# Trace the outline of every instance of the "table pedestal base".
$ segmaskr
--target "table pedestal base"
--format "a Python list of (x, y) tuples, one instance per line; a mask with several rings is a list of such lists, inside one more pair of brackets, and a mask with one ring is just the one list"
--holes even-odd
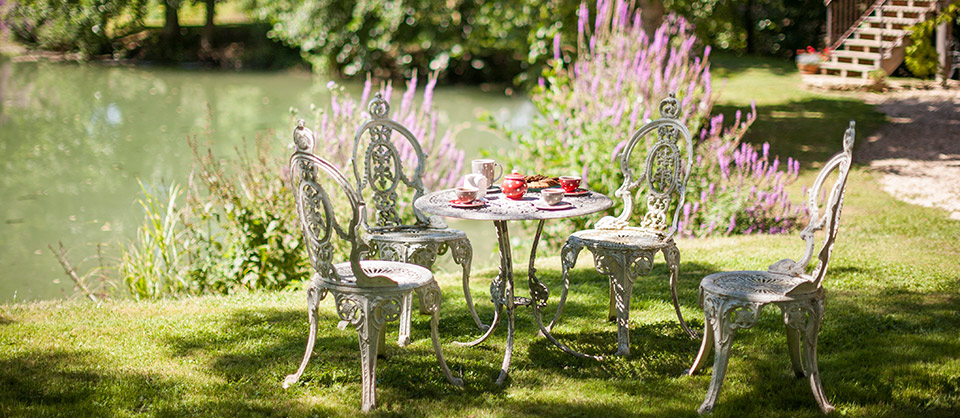
[(530, 298), (516, 296), (513, 277), (513, 263), (507, 221), (501, 220), (494, 221), (497, 232), (501, 263), (499, 273), (491, 285), (491, 300), (495, 306), (494, 316), (489, 327), (482, 336), (471, 342), (455, 342), (456, 345), (470, 347), (482, 343), (490, 337), (497, 328), (503, 316), (504, 307), (506, 309), (507, 323), (507, 342), (500, 374), (495, 382), (502, 385), (508, 376), (514, 346), (515, 316), (516, 306), (529, 306), (533, 308), (535, 319), (542, 335), (546, 337), (550, 342), (567, 353), (578, 357), (598, 360), (602, 360), (603, 356), (593, 356), (581, 353), (571, 349), (557, 340), (543, 322), (541, 310), (546, 306), (549, 294), (548, 288), (537, 279), (535, 266), (536, 252), (544, 224), (544, 220), (540, 220), (538, 225), (530, 255), (528, 271), (528, 281), (530, 292)]

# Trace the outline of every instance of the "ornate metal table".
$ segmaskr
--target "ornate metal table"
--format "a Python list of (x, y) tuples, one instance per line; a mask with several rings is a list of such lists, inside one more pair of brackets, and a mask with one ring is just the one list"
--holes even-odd
[[(547, 287), (536, 278), (535, 262), (537, 246), (541, 235), (545, 220), (582, 216), (610, 208), (614, 202), (608, 197), (595, 191), (582, 196), (566, 196), (563, 201), (571, 203), (569, 208), (557, 210), (543, 210), (536, 207), (540, 197), (538, 192), (528, 192), (522, 200), (509, 200), (502, 194), (487, 194), (487, 204), (477, 208), (456, 208), (449, 203), (457, 197), (452, 188), (428, 194), (416, 200), (414, 206), (421, 211), (445, 217), (464, 219), (493, 221), (497, 232), (501, 262), (499, 276), (490, 284), (491, 300), (495, 306), (494, 318), (485, 333), (475, 341), (457, 344), (463, 346), (473, 346), (484, 342), (496, 330), (506, 307), (508, 328), (507, 344), (500, 374), (495, 383), (502, 384), (507, 377), (512, 356), (514, 331), (514, 313), (517, 306), (531, 306), (540, 330), (547, 339), (567, 353), (580, 357), (597, 358), (576, 352), (555, 339), (543, 324), (541, 310), (546, 304), (549, 293)], [(507, 222), (524, 220), (539, 220), (529, 260), (528, 279), (530, 298), (515, 296), (510, 243)]]

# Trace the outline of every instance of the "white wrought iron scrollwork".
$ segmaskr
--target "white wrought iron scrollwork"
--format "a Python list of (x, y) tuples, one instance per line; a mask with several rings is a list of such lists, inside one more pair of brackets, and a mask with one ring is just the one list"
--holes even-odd
[[(398, 212), (398, 187), (401, 183), (414, 190), (413, 201), (424, 195), (423, 176), (425, 163), (427, 158), (415, 136), (405, 127), (389, 118), (390, 106), (378, 91), (369, 104), (369, 112), (372, 118), (358, 128), (354, 141), (354, 149), (352, 161), (357, 184), (358, 193), (368, 186), (371, 186), (376, 226), (382, 227), (403, 225)], [(404, 162), (400, 153), (392, 141), (394, 131), (410, 144), (416, 158), (413, 177), (409, 179), (403, 169)], [(422, 212), (414, 208), (417, 225), (430, 225), (430, 220)], [(369, 138), (363, 160), (358, 160), (361, 139), (365, 134)], [(362, 161), (362, 170), (358, 161)]]
[[(638, 187), (645, 186), (647, 207), (640, 224), (641, 229), (669, 238), (675, 233), (679, 217), (679, 210), (683, 205), (685, 198), (685, 186), (692, 168), (693, 146), (689, 130), (679, 120), (679, 104), (673, 92), (660, 103), (661, 118), (647, 124), (634, 133), (621, 152), (620, 157), (620, 168), (625, 180), (615, 194), (624, 201), (624, 210), (616, 217), (606, 217), (596, 224), (598, 229), (622, 229), (627, 228), (634, 209), (634, 196)], [(638, 176), (631, 163), (631, 156), (637, 144), (648, 134), (655, 131), (658, 137), (653, 145), (649, 148), (643, 169)], [(672, 210), (673, 216), (670, 220), (670, 204), (676, 196), (678, 203)]]
[[(800, 236), (805, 242), (805, 252), (798, 262), (788, 259), (780, 260), (769, 267), (768, 271), (775, 273), (797, 276), (803, 275), (815, 252), (816, 238), (816, 233), (821, 230), (825, 231), (824, 241), (818, 254), (818, 261), (811, 275), (810, 288), (820, 288), (839, 228), (839, 219), (842, 209), (846, 182), (852, 160), (852, 151), (855, 134), (855, 122), (851, 121), (843, 136), (843, 150), (830, 159), (820, 171), (813, 185), (808, 192), (808, 210), (810, 217), (810, 223), (801, 231)], [(824, 212), (821, 216), (819, 203), (824, 190), (826, 180), (835, 170), (838, 175), (831, 188), (824, 206)]]
[[(700, 287), (700, 302), (705, 314), (705, 334), (698, 354), (688, 373), (694, 374), (709, 353), (712, 346), (716, 350), (713, 373), (707, 394), (699, 410), (700, 414), (712, 411), (719, 395), (730, 354), (731, 341), (737, 329), (753, 327), (762, 307), (772, 302), (781, 308), (787, 339), (788, 350), (795, 376), (808, 378), (812, 392), (822, 412), (829, 413), (835, 409), (827, 399), (819, 375), (817, 360), (817, 345), (818, 335), (824, 316), (825, 293), (822, 282), (837, 233), (844, 192), (851, 161), (855, 125), (852, 121), (843, 138), (843, 150), (829, 160), (821, 170), (809, 195), (810, 224), (799, 234), (806, 244), (805, 253), (798, 262), (787, 258), (776, 262), (765, 271), (740, 271), (715, 273), (703, 278)], [(803, 273), (814, 252), (814, 233), (825, 229), (825, 238), (812, 276)], [(822, 216), (818, 204), (826, 180), (835, 170), (838, 176), (829, 191)]]
[[(421, 308), (431, 315), (431, 336), (438, 361), (449, 382), (462, 386), (462, 381), (452, 376), (442, 356), (437, 329), (441, 295), (431, 273), (424, 268), (410, 264), (373, 260), (359, 260), (371, 250), (361, 238), (361, 216), (364, 206), (360, 193), (352, 187), (340, 172), (327, 161), (312, 154), (314, 135), (300, 120), (294, 131), (294, 141), (296, 148), (290, 163), (293, 187), (298, 214), (312, 264), (316, 272), (307, 293), (310, 324), (310, 331), (304, 356), (297, 371), (285, 378), (283, 384), (285, 388), (297, 382), (302, 375), (312, 354), (317, 334), (317, 305), (329, 292), (333, 293), (341, 330), (351, 325), (356, 329), (360, 343), (361, 372), (362, 376), (361, 409), (366, 412), (376, 407), (376, 372), (377, 354), (380, 349), (383, 325), (401, 318), (405, 304), (416, 290), (420, 292)], [(345, 226), (338, 221), (328, 193), (321, 184), (321, 177), (334, 183), (346, 197), (350, 210), (349, 223)], [(337, 236), (351, 244), (350, 262), (333, 264), (333, 246), (331, 240)], [(373, 114), (387, 114), (389, 107), (370, 109)], [(408, 255), (413, 258), (424, 260), (432, 256)], [(435, 255), (437, 243), (428, 249)]]

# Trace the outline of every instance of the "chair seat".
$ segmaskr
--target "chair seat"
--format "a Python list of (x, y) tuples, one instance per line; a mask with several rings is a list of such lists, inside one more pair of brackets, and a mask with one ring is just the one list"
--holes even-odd
[(806, 298), (815, 294), (817, 290), (812, 284), (810, 276), (797, 276), (760, 271), (734, 271), (717, 273), (706, 276), (701, 283), (701, 289), (712, 294), (716, 294), (754, 302), (766, 303), (787, 301)]
[(466, 235), (463, 231), (447, 228), (442, 229), (425, 227), (398, 227), (394, 228), (372, 229), (367, 231), (365, 238), (370, 241), (391, 242), (443, 242), (461, 239), (465, 239)]
[(606, 248), (615, 249), (619, 247), (627, 247), (639, 249), (646, 249), (655, 250), (674, 245), (672, 240), (664, 240), (656, 234), (636, 229), (591, 229), (575, 232), (571, 236), (583, 241), (585, 246), (595, 248)]
[[(414, 264), (391, 261), (375, 260), (360, 260), (360, 268), (369, 276), (384, 276), (397, 283), (397, 288), (389, 288), (399, 290), (413, 290), (434, 282), (434, 275), (427, 269)], [(349, 262), (344, 262), (333, 265), (342, 280), (341, 282), (324, 281), (340, 287), (349, 287), (358, 288), (355, 277)]]

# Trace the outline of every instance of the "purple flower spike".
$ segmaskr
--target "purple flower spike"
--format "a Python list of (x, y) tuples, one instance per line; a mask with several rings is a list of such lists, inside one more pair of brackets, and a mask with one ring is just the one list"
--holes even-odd
[(559, 31), (554, 37), (553, 42), (553, 47), (554, 59), (560, 62), (562, 58), (561, 53), (561, 39)]

